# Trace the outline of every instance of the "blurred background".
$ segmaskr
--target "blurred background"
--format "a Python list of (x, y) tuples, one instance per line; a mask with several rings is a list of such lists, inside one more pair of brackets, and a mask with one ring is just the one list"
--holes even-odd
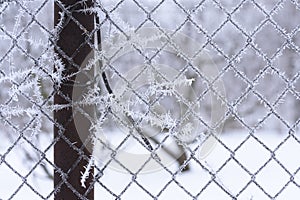
[[(285, 177), (298, 177), (299, 163), (297, 158), (287, 157), (299, 148), (300, 94), (300, 5), (298, 1), (288, 0), (275, 1), (263, 0), (205, 0), (150, 0), (145, 1), (133, 0), (103, 0), (99, 2), (102, 7), (95, 9), (100, 19), (102, 39), (103, 43), (108, 42), (118, 33), (135, 31), (143, 27), (167, 30), (175, 34), (182, 34), (191, 39), (182, 42), (182, 49), (189, 49), (193, 42), (197, 42), (199, 52), (203, 52), (210, 57), (210, 61), (218, 70), (217, 79), (222, 81), (226, 94), (226, 102), (221, 101), (226, 108), (222, 120), (223, 129), (220, 138), (225, 143), (219, 142), (212, 156), (218, 160), (209, 157), (204, 161), (220, 174), (220, 180), (233, 196), (239, 196), (248, 186), (233, 190), (239, 185), (254, 185), (255, 189), (251, 190), (243, 199), (251, 199), (255, 190), (260, 190), (262, 197), (253, 199), (261, 199), (273, 197), (282, 193), (289, 183), (293, 185), (294, 191), (286, 193), (290, 195), (299, 194), (299, 181), (286, 182), (272, 189), (268, 188), (267, 176), (260, 182), (251, 181), (251, 173), (257, 175), (271, 162), (276, 162), (270, 171), (277, 172), (277, 167), (286, 172)], [(0, 168), (0, 176), (2, 180), (0, 184), (0, 199), (21, 199), (27, 194), (33, 199), (53, 198), (52, 180), (53, 176), (53, 111), (57, 108), (53, 105), (54, 85), (63, 81), (61, 74), (63, 67), (55, 57), (53, 50), (53, 43), (57, 39), (55, 33), (59, 27), (54, 27), (53, 18), (53, 0), (26, 0), (24, 1), (0, 1), (0, 81), (1, 85), (0, 96), (0, 133), (1, 137), (0, 150), (1, 159)], [(289, 144), (278, 157), (264, 157), (262, 162), (245, 173), (250, 182), (241, 184), (239, 178), (232, 187), (229, 175), (237, 170), (232, 166), (227, 173), (222, 174), (223, 166), (229, 166), (230, 151), (226, 147), (235, 152), (241, 152), (239, 166), (251, 167), (250, 161), (242, 162), (245, 157), (253, 157), (252, 149), (267, 149), (265, 154), (277, 153), (285, 144)], [(135, 66), (145, 65), (145, 58), (132, 51), (110, 64), (121, 73), (126, 73)], [(153, 58), (153, 63), (171, 67), (178, 71), (189, 64), (180, 56), (164, 51)], [(186, 98), (200, 96), (208, 85), (191, 66), (182, 73), (187, 79), (194, 79), (191, 90), (186, 91)], [(204, 95), (199, 102), (199, 115), (209, 124), (212, 110), (211, 95)], [(118, 88), (120, 80), (110, 68), (107, 73), (113, 88)], [(110, 183), (108, 179), (102, 178), (112, 188), (124, 188), (114, 183)], [(205, 177), (207, 172), (192, 166), (192, 172), (201, 171)], [(156, 50), (145, 50), (146, 55), (154, 55)], [(249, 148), (239, 151), (239, 146), (250, 144)], [(196, 64), (200, 68), (208, 64), (204, 61)], [(108, 122), (107, 127), (113, 130), (116, 125)], [(203, 124), (199, 123), (199, 130), (204, 131)], [(186, 175), (186, 180), (191, 180), (191, 173)], [(122, 175), (111, 172), (107, 172), (118, 176), (122, 180)], [(213, 198), (214, 192), (210, 192), (207, 197)], [(232, 198), (221, 190), (225, 198)], [(102, 187), (99, 194), (104, 195), (105, 191)], [(188, 195), (181, 199), (188, 199), (192, 196)], [(249, 133), (256, 136), (249, 139)], [(264, 155), (260, 150), (254, 153)], [(161, 199), (171, 198), (167, 195)], [(196, 187), (191, 184), (187, 188)], [(200, 192), (199, 186), (195, 193)], [(116, 194), (122, 190), (116, 189)], [(208, 177), (206, 181), (213, 180)], [(262, 189), (256, 185), (262, 185)], [(113, 198), (107, 194), (108, 198)]]

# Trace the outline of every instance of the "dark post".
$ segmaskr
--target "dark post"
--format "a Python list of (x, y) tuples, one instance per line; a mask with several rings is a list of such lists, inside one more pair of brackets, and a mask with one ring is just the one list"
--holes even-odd
[[(86, 158), (90, 157), (90, 152), (85, 147), (83, 143), (88, 136), (89, 132), (87, 127), (86, 130), (86, 138), (79, 137), (73, 118), (72, 108), (55, 111), (54, 118), (57, 123), (54, 128), (54, 135), (55, 139), (59, 138), (54, 147), (54, 162), (57, 167), (54, 172), (55, 200), (80, 199), (94, 199), (93, 180), (92, 173), (90, 173), (90, 177), (85, 181), (86, 188), (82, 187), (80, 182), (81, 174), (84, 170), (88, 162)], [(55, 25), (59, 24), (60, 15), (61, 11), (65, 13), (65, 18), (62, 24), (62, 28), (58, 35), (55, 51), (62, 60), (66, 68), (64, 72), (64, 76), (69, 76), (77, 72), (79, 67), (92, 49), (86, 40), (93, 40), (88, 37), (94, 28), (94, 15), (89, 12), (83, 12), (79, 10), (89, 7), (92, 7), (92, 0), (86, 0), (81, 3), (77, 0), (61, 0), (54, 3), (54, 17)], [(75, 75), (68, 80), (64, 81), (54, 97), (54, 104), (70, 104), (72, 99), (72, 93), (74, 85)], [(62, 128), (58, 127), (58, 123)]]

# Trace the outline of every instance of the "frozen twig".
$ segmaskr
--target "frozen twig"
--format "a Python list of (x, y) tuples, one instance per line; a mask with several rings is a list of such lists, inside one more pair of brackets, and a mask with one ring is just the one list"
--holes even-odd
[(81, 185), (84, 189), (85, 187), (86, 189), (86, 187), (85, 183), (88, 178), (90, 174), (90, 172), (92, 168), (94, 165), (94, 159), (92, 156), (89, 161), (87, 167), (86, 165), (84, 173), (81, 173), (82, 177), (81, 175), (81, 181), (80, 179)]

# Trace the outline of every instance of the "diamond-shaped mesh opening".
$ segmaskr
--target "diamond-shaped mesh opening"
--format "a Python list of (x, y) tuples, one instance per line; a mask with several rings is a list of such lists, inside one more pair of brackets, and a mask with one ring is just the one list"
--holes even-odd
[[(260, 50), (269, 57), (272, 57), (285, 41), (283, 37), (275, 27), (269, 23), (266, 23), (259, 31), (255, 36), (255, 42)], [(265, 42), (270, 40), (268, 39), (270, 38), (274, 38), (274, 41), (277, 41), (275, 42)]]
[[(185, 21), (186, 15), (186, 14), (175, 2), (177, 1), (162, 1), (159, 5), (154, 11), (151, 15), (151, 19), (161, 27), (166, 29), (173, 30), (174, 30)], [(176, 13), (177, 17), (174, 18), (172, 14), (172, 13)], [(167, 22), (171, 20), (175, 22), (176, 23), (169, 23)], [(164, 20), (160, 20), (163, 18), (164, 18)]]
[[(216, 44), (225, 54), (226, 55), (230, 57), (233, 55), (237, 54), (245, 45), (246, 39), (242, 33), (237, 29), (236, 28), (232, 23), (229, 22), (228, 21), (216, 35), (214, 38), (214, 40)], [(228, 35), (229, 38), (228, 39), (234, 42), (231, 43), (224, 43), (223, 40), (223, 36), (221, 35)]]
[[(274, 21), (276, 21), (280, 27), (284, 29), (288, 32), (290, 32), (296, 28), (298, 25), (299, 27), (300, 19), (299, 21), (300, 15), (300, 11), (297, 7), (293, 1), (288, 1), (281, 6), (280, 10), (276, 11), (276, 14), (273, 15)], [(288, 14), (287, 16), (287, 9), (291, 15), (292, 13), (294, 17), (295, 15), (295, 20), (289, 20)]]
[(296, 140), (292, 137), (290, 137), (284, 142), (276, 152), (276, 157), (280, 162), (285, 164), (285, 166), (291, 173), (295, 172), (298, 168), (299, 164), (299, 162), (297, 159), (293, 158), (293, 154), (286, 154), (284, 153), (288, 151), (291, 152), (297, 152), (299, 147), (299, 144), (297, 140)]
[(194, 164), (192, 164), (191, 169), (194, 172), (190, 174), (188, 174), (184, 173), (180, 174), (176, 177), (176, 180), (185, 188), (194, 196), (195, 196), (199, 193), (199, 189), (202, 188), (206, 187), (207, 184), (211, 181), (211, 177), (209, 173), (204, 170), (202, 170), (202, 167), (196, 164), (193, 163), (195, 162), (190, 162)]
[[(99, 178), (99, 181), (104, 183), (106, 187), (110, 189), (113, 193), (118, 195), (124, 191), (126, 191), (126, 188), (128, 188), (128, 185), (131, 185), (132, 176), (127, 174), (116, 172), (110, 170), (106, 170), (106, 172), (100, 180)], [(113, 180), (109, 177), (116, 175), (120, 178), (117, 180)]]
[[(273, 197), (278, 193), (280, 192), (280, 191), (285, 185), (289, 180), (290, 178), (288, 174), (278, 163), (273, 160), (269, 161), (256, 176), (256, 182), (263, 188), (266, 193), (267, 194)], [(271, 168), (276, 170), (276, 174), (272, 173), (272, 170), (270, 170)], [(267, 183), (267, 181), (266, 180), (272, 181), (271, 182), (272, 184)]]
[[(145, 8), (142, 3), (139, 2), (129, 1), (128, 2), (121, 4), (114, 10), (114, 13), (119, 13), (122, 15), (120, 16), (115, 16), (114, 20), (117, 20), (118, 18), (118, 17), (126, 21), (127, 25), (132, 27), (136, 27), (140, 26), (140, 24), (144, 23), (147, 19), (147, 15), (145, 12), (145, 11), (149, 12), (149, 11), (146, 6)], [(132, 10), (131, 9), (131, 14), (129, 15), (126, 14), (127, 11), (126, 11), (129, 6)], [(122, 24), (118, 24), (119, 26)]]
[[(142, 186), (148, 191), (155, 196), (159, 194), (161, 191), (161, 189), (165, 187), (169, 182), (172, 178), (171, 174), (166, 171), (159, 171), (154, 174), (142, 174), (136, 178), (137, 182)], [(167, 177), (163, 180), (157, 181), (153, 181), (153, 179), (159, 179), (159, 177)]]
[[(225, 136), (225, 141), (223, 144), (218, 142), (216, 145), (215, 150), (208, 156), (206, 160), (207, 160), (208, 165), (215, 171), (216, 171), (224, 166), (224, 163), (228, 162), (230, 158), (230, 153), (227, 148), (229, 146), (233, 148), (234, 146), (234, 142), (232, 141), (228, 141), (226, 144), (226, 138)], [(215, 158), (218, 158), (217, 162), (216, 160), (215, 162)]]
[[(227, 186), (230, 191), (233, 195), (237, 195), (239, 191), (241, 191), (247, 184), (250, 180), (250, 176), (244, 169), (243, 170), (239, 164), (232, 160), (228, 162), (227, 162), (225, 166), (218, 172), (218, 176), (220, 177), (220, 180), (223, 180), (222, 183)], [(235, 170), (236, 175), (237, 176), (235, 176), (231, 173), (233, 169), (234, 172)]]
[[(282, 120), (285, 124), (286, 126), (290, 127), (297, 121), (299, 117), (298, 114), (290, 115), (289, 115), (285, 112), (287, 109), (291, 109), (292, 107), (297, 106), (297, 105), (299, 102), (293, 93), (292, 95), (291, 92), (287, 92), (285, 98), (282, 100), (281, 101), (281, 104), (278, 105), (278, 115), (280, 115), (279, 120)], [(282, 103), (283, 102), (285, 102), (285, 104)]]
[[(261, 167), (270, 157), (270, 152), (263, 146), (257, 141), (251, 137), (236, 151), (235, 156), (235, 158), (244, 166), (246, 166), (250, 173), (253, 174), (258, 171)], [(254, 156), (259, 154), (261, 156), (257, 157), (256, 156)], [(252, 159), (247, 159), (245, 158), (249, 157)]]
[[(224, 87), (228, 87), (225, 89), (228, 90), (230, 89), (230, 85), (235, 84), (239, 86), (234, 89), (239, 90), (239, 94), (242, 94), (248, 87), (248, 85), (244, 78), (240, 76), (238, 71), (231, 69), (230, 69), (226, 71), (223, 77), (227, 80), (226, 86)], [(227, 95), (227, 99), (229, 102), (232, 101), (236, 100), (241, 96), (234, 93), (230, 93)]]
[(280, 73), (286, 77), (286, 78), (291, 79), (295, 74), (297, 69), (297, 65), (299, 53), (298, 53), (294, 51), (290, 48), (285, 48), (285, 49), (281, 51), (280, 55), (276, 57), (275, 61), (274, 59), (274, 64)]
[[(265, 71), (265, 72), (257, 81), (255, 88), (256, 91), (262, 95), (264, 99), (265, 99), (272, 104), (274, 104), (283, 90), (285, 89), (285, 82), (271, 69), (269, 69)], [(270, 85), (269, 86), (269, 81), (271, 81), (275, 84)], [(265, 90), (265, 87), (268, 86), (268, 90)]]
[(195, 14), (192, 14), (193, 19), (196, 23), (199, 26), (203, 29), (209, 34), (211, 34), (215, 32), (221, 25), (226, 19), (226, 14), (225, 14), (217, 7), (212, 3), (210, 3), (206, 1), (204, 1), (204, 2), (199, 8)]
[[(253, 32), (258, 25), (265, 19), (265, 17), (253, 3), (249, 1), (245, 1), (245, 2), (238, 10), (233, 16), (233, 19), (239, 26), (241, 28), (249, 34)], [(250, 18), (246, 16), (251, 15), (252, 15), (254, 14), (257, 16), (254, 18)]]

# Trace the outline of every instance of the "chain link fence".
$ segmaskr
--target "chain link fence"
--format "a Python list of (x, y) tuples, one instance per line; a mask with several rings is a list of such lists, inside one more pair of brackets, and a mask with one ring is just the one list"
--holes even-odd
[(169, 0), (147, 1), (133, 0), (69, 1), (33, 0), (15, 1), (0, 1), (0, 102), (1, 135), (0, 152), (0, 199), (220, 199), (291, 199), (300, 194), (300, 161), (297, 156), (300, 146), (299, 130), (300, 116), (300, 6), (298, 1), (292, 0), (269, 1), (265, 0), (190, 0)]

